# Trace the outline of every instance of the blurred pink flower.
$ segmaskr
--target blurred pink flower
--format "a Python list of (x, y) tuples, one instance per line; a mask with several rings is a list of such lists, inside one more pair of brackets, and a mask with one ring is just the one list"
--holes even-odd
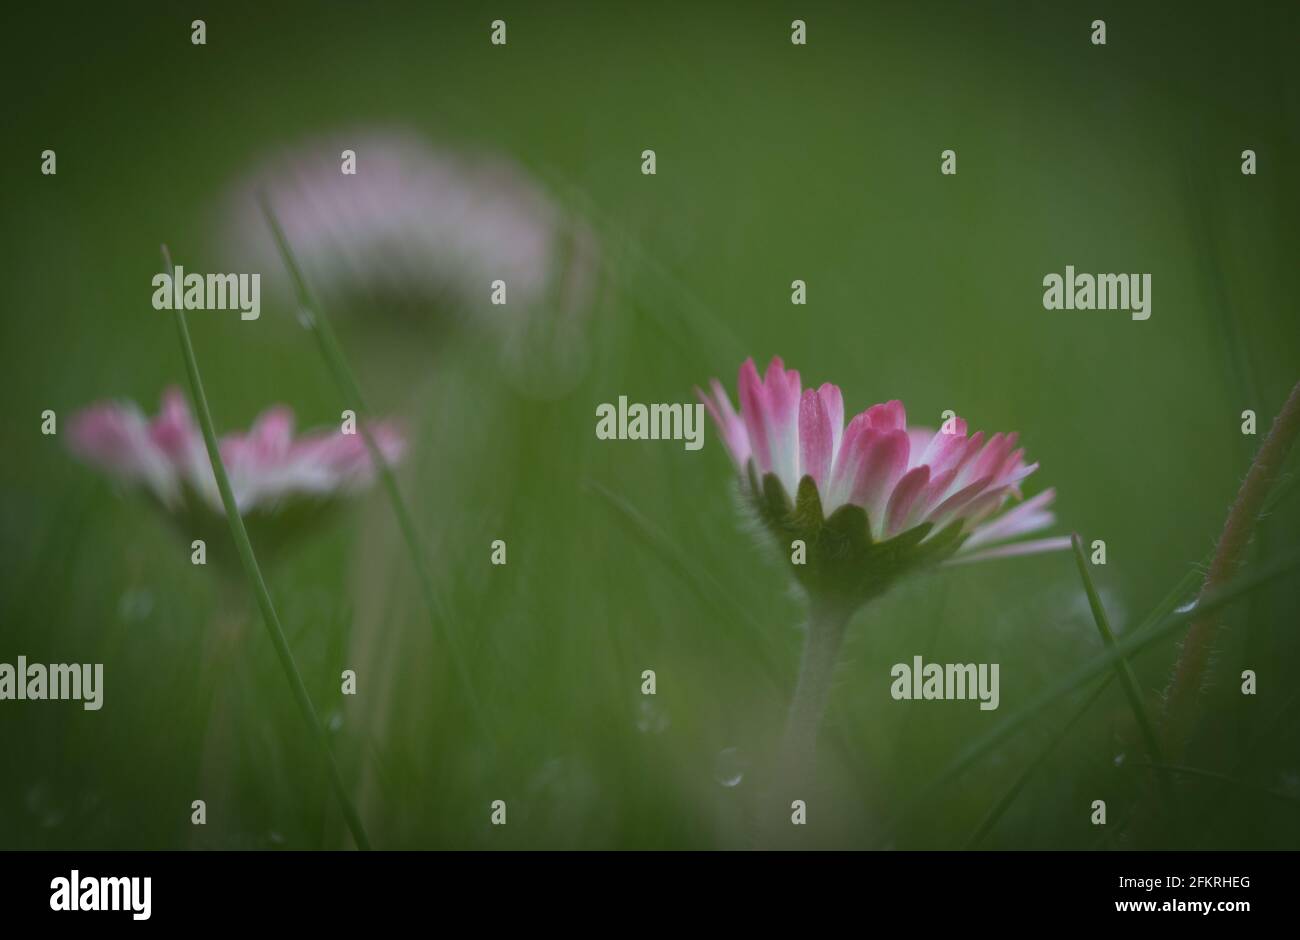
[[(170, 511), (192, 510), (199, 506), (216, 514), (224, 514), (219, 492), (200, 430), (180, 389), (173, 387), (164, 391), (160, 412), (153, 420), (146, 417), (134, 403), (97, 403), (76, 414), (71, 420), (70, 449), (80, 458), (127, 485), (144, 489)], [(374, 467), (363, 435), (323, 429), (294, 436), (294, 414), (287, 406), (275, 406), (260, 414), (247, 433), (228, 433), (218, 444), (240, 515), (276, 512), (302, 502), (325, 501), (365, 488), (374, 478)], [(370, 430), (387, 462), (399, 460), (405, 447), (402, 436), (389, 424), (376, 424)]]
[[(962, 560), (1069, 548), (1068, 537), (1011, 543), (1015, 539), (1051, 525), (1055, 519), (1047, 509), (1055, 495), (1050, 489), (1007, 510), (1008, 503), (1022, 498), (1021, 484), (1038, 466), (1026, 462), (1016, 434), (969, 434), (966, 421), (954, 417), (938, 430), (908, 427), (903, 403), (895, 400), (872, 406), (845, 423), (841, 389), (829, 383), (804, 390), (798, 371), (786, 369), (777, 356), (761, 378), (751, 358), (740, 367), (738, 414), (719, 380), (712, 380), (710, 394), (697, 389), (753, 499), (778, 516), (765, 521), (796, 533), (814, 496), (818, 515), (834, 521), (837, 510), (851, 505), (865, 512), (865, 544), (881, 543), (908, 534), (902, 545), (924, 557), (927, 544), (936, 548), (925, 560)], [(779, 494), (764, 479), (770, 475), (784, 492), (791, 518), (782, 520)], [(906, 557), (894, 557), (896, 567), (908, 567)]]
[[(356, 128), (309, 138), (268, 154), (233, 183), (225, 198), (222, 227), (228, 260), (240, 269), (260, 270), (287, 292), (288, 286), (257, 197), (265, 193), (312, 289), (330, 310), (373, 318), (401, 314), (412, 324), (448, 322), (495, 337), (502, 357), (513, 371), (531, 371), (540, 351), (551, 360), (546, 368), (575, 372), (586, 366), (586, 324), (596, 290), (597, 240), (589, 224), (557, 201), (519, 165), (499, 153), (432, 145), (421, 133), (400, 128)], [(355, 174), (341, 173), (341, 153), (355, 152)], [(506, 285), (506, 305), (492, 305), (493, 283)]]

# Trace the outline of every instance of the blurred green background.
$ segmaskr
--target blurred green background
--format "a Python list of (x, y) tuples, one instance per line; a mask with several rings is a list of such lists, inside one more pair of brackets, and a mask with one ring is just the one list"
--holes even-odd
[[(189, 563), (188, 541), (39, 432), (40, 414), (121, 396), (154, 411), (162, 387), (185, 379), (172, 319), (149, 306), (160, 241), (196, 271), (216, 255), (213, 213), (226, 186), (270, 150), (351, 126), (402, 125), (443, 144), (495, 150), (520, 163), (600, 234), (602, 286), (586, 325), (589, 367), (557, 393), (538, 398), (505, 375), (483, 342), (339, 317), (334, 321), (375, 410), (404, 419), (415, 444), (400, 473), (495, 744), (473, 718), (423, 610), (391, 510), (379, 491), (266, 572), (288, 636), (375, 845), (393, 848), (740, 848), (751, 844), (765, 748), (780, 727), (799, 658), (801, 604), (737, 518), (730, 465), (711, 427), (705, 448), (594, 439), (598, 402), (679, 402), (715, 374), (732, 390), (740, 360), (781, 355), (810, 382), (838, 382), (851, 412), (896, 397), (921, 424), (951, 407), (985, 430), (1017, 430), (1040, 468), (1028, 489), (1058, 488), (1058, 530), (1106, 540), (1109, 564), (1094, 571), (1116, 631), (1132, 627), (1210, 551), (1253, 451), (1299, 374), (1296, 4), (497, 3), (469, 4), (12, 5), (5, 10), (4, 380), (0, 475), (0, 661), (104, 662), (104, 710), (63, 703), (0, 702), (0, 848), (341, 847), (351, 844), (245, 585)], [(1102, 648), (1071, 558), (1064, 553), (957, 568), (902, 585), (856, 617), (836, 679), (803, 846), (960, 848), (1050, 742), (1056, 744), (980, 845), (1010, 849), (1138, 845), (1145, 757), (1122, 692), (1114, 685), (1062, 736), (1092, 685), (1048, 711), (899, 821), (895, 815), (969, 743)], [(1291, 697), (1300, 660), (1293, 576), (1231, 608), (1188, 763), (1233, 779), (1180, 778), (1183, 813), (1159, 846), (1300, 847), (1300, 730), (1276, 716)], [(241, 428), (272, 401), (290, 403), (304, 426), (332, 423), (346, 406), (287, 300), (266, 290), (256, 324), (221, 313), (189, 316), (219, 431)], [(1001, 663), (1001, 709), (889, 698), (889, 666), (919, 653), (929, 661)], [(1091, 272), (1151, 272), (1153, 315), (1042, 309), (1041, 278), (1068, 265)], [(1256, 558), (1293, 548), (1300, 501), (1287, 499), (1262, 523)], [(1133, 663), (1154, 709), (1177, 652), (1170, 640)], [(1237, 693), (1242, 668), (1259, 672), (1258, 696)], [(343, 700), (338, 676), (358, 669), (359, 695)], [(508, 46), (489, 45), (489, 21), (508, 21)], [(1108, 800), (1111, 825), (1089, 824), (1092, 800)], [(1259, 413), (1260, 437), (1239, 433), (1245, 408)], [(191, 46), (189, 22), (206, 18), (208, 45)], [(489, 825), (489, 803), (507, 801), (508, 826)], [(789, 43), (794, 17), (808, 21), (808, 46)], [(193, 799), (208, 800), (207, 826), (190, 826)], [(792, 279), (808, 282), (807, 306), (789, 304)], [(940, 151), (957, 151), (957, 176), (939, 174)], [(488, 564), (496, 538), (508, 541), (508, 566)], [(57, 176), (38, 173), (43, 149), (57, 150)], [(642, 149), (657, 150), (657, 176), (640, 174)], [(658, 695), (640, 695), (642, 669), (656, 670)], [(1107, 20), (1107, 45), (1089, 43), (1092, 19)], [(1240, 174), (1245, 148), (1258, 153), (1258, 176)]]

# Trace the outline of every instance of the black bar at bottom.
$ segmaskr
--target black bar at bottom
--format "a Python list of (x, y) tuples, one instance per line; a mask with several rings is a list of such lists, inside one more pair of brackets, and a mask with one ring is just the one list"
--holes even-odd
[(667, 926), (683, 922), (668, 916), (705, 912), (736, 924), (755, 918), (839, 916), (851, 910), (863, 925), (920, 917), (924, 923), (1042, 924), (1041, 917), (1180, 922), (1194, 917), (1226, 927), (1254, 914), (1282, 916), (1292, 907), (1296, 853), (1138, 853), (1016, 852), (994, 853), (483, 853), (391, 852), (357, 853), (240, 852), (0, 852), (0, 909), (7, 927), (21, 922), (80, 928), (169, 926), (233, 927), (278, 925), (335, 929), (415, 920), (450, 927), (447, 915), (481, 917), (494, 926), (513, 920), (538, 926), (557, 920), (570, 927), (589, 919), (609, 925), (607, 914)]

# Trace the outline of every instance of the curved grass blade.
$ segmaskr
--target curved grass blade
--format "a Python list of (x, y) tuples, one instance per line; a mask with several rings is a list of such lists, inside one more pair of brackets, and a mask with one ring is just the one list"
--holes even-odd
[[(1164, 759), (1155, 727), (1145, 706), (1135, 675), (1127, 659), (1121, 657), (1115, 667), (1115, 673), (1123, 688), (1143, 737), (1149, 756), (1154, 763), (1162, 763)], [(1071, 539), (1077, 567), (1086, 592), (1093, 617), (1106, 649), (1113, 650), (1116, 643), (1107, 615), (1088, 568), (1088, 560), (1085, 554), (1080, 536), (1074, 532)], [(1157, 773), (1157, 779), (1168, 804), (1172, 804), (1173, 794), (1167, 777), (1162, 773)]]
[[(347, 825), (358, 848), (368, 851), (370, 843), (358, 814), (347, 793), (327, 739), (287, 641), (236, 504), (221, 457), (212, 419), (192, 345), (184, 310), (178, 305), (174, 312), (194, 406), (233, 539), (282, 668), (297, 702), (325, 759), (332, 788), (339, 802)], [(174, 269), (168, 248), (164, 245), (162, 251), (165, 265), (174, 278)]]

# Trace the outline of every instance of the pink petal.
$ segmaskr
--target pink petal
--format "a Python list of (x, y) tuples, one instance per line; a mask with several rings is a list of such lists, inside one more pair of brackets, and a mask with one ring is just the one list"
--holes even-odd
[(768, 422), (766, 392), (757, 372), (753, 359), (749, 358), (741, 365), (738, 382), (742, 418), (747, 431), (753, 458), (760, 473), (769, 473), (772, 467), (771, 448), (767, 428)]
[(1019, 483), (1037, 470), (1039, 465), (1036, 463), (1021, 466), (1000, 481), (1011, 487), (1019, 499)]
[(261, 460), (275, 460), (288, 453), (293, 437), (294, 419), (293, 410), (281, 404), (265, 410), (254, 422), (248, 433), (248, 443), (256, 457)]
[(798, 447), (798, 424), (800, 393), (800, 376), (796, 370), (785, 371), (781, 357), (773, 357), (767, 369), (764, 385), (767, 406), (766, 417), (766, 426), (772, 469), (792, 493), (797, 483), (796, 475), (799, 454)]
[(799, 373), (795, 370), (785, 371), (781, 357), (773, 357), (768, 366), (763, 381), (767, 396), (768, 412), (774, 424), (784, 423), (792, 418), (799, 401), (801, 392)]
[(1043, 492), (1011, 509), (996, 519), (980, 527), (968, 540), (965, 547), (970, 548), (1002, 542), (1048, 526), (1055, 520), (1053, 514), (1045, 510), (1054, 500), (1055, 492), (1052, 488)]
[(1025, 452), (1023, 448), (1019, 448), (1010, 453), (995, 472), (995, 476), (999, 479), (1005, 479), (1011, 477), (1022, 464)]
[(70, 421), (69, 448), (76, 456), (127, 483), (146, 485), (162, 502), (170, 505), (177, 498), (179, 487), (176, 472), (166, 454), (152, 441), (149, 424), (135, 404), (104, 403), (92, 406), (74, 415)]
[(883, 531), (884, 507), (895, 485), (906, 470), (909, 442), (906, 432), (901, 430), (878, 432), (873, 429), (860, 436), (858, 445), (863, 451), (849, 502), (863, 507), (867, 512), (869, 522), (877, 533)]
[(975, 460), (966, 467), (965, 479), (976, 479), (995, 476), (997, 471), (1014, 445), (1014, 439), (1000, 432), (994, 434)]
[(811, 476), (820, 490), (829, 468), (833, 450), (832, 425), (821, 396), (817, 391), (810, 388), (803, 393), (800, 406), (799, 419), (800, 473)]
[(138, 455), (138, 450), (147, 433), (143, 416), (132, 406), (105, 403), (91, 406), (74, 415), (70, 422), (69, 441), (70, 449), (79, 456), (109, 469), (126, 469), (133, 465)]
[(998, 485), (996, 481), (991, 481), (988, 487), (979, 495), (964, 506), (959, 513), (964, 522), (964, 530), (969, 533), (975, 531), (985, 519), (997, 513), (1011, 496), (1009, 487)]
[(942, 474), (951, 468), (958, 467), (971, 449), (971, 440), (983, 440), (978, 431), (974, 438), (966, 438), (965, 433), (965, 423), (958, 418), (956, 425), (960, 433), (946, 434), (941, 430), (935, 433), (921, 461), (930, 465), (934, 474)]
[(733, 409), (728, 395), (721, 383), (716, 378), (711, 381), (711, 394), (707, 394), (697, 387), (695, 391), (714, 421), (717, 427), (730, 456), (738, 470), (742, 470), (750, 457), (749, 437), (743, 422)]
[(911, 509), (929, 481), (930, 468), (924, 464), (906, 472), (895, 486), (887, 504), (884, 532), (886, 538), (901, 531)]
[(827, 496), (824, 501), (824, 509), (828, 514), (848, 501), (858, 474), (858, 470), (863, 454), (864, 436), (870, 432), (865, 414), (859, 414), (850, 420), (846, 428), (834, 463)]
[(832, 450), (831, 455), (832, 461), (838, 452), (844, 427), (844, 408), (841, 390), (838, 386), (825, 382), (818, 390), (818, 395), (822, 399), (822, 403), (832, 430)]
[(383, 459), (390, 465), (400, 459), (405, 450), (405, 438), (392, 423), (369, 423), (354, 434), (344, 434), (339, 431), (318, 432), (300, 437), (294, 444), (286, 458), (285, 465), (304, 462), (332, 478), (336, 484), (351, 482), (354, 477), (369, 481), (375, 469), (364, 435), (365, 430), (373, 437)]
[(927, 462), (922, 459), (934, 435), (933, 429), (916, 426), (912, 426), (907, 429), (910, 444), (909, 449), (909, 462), (911, 467), (917, 467)]
[(955, 457), (950, 467), (958, 472), (958, 478), (957, 485), (962, 485), (971, 478), (970, 474), (964, 472), (974, 457), (981, 451), (985, 438), (983, 431), (978, 431), (965, 441), (965, 448), (953, 456)]
[(928, 513), (929, 521), (933, 521), (936, 528), (940, 528), (961, 514), (962, 510), (985, 490), (991, 482), (991, 477), (984, 477), (962, 488), (945, 500), (933, 510)]
[(866, 411), (869, 424), (874, 429), (880, 431), (906, 430), (906, 416), (903, 404), (897, 400), (892, 400), (886, 403), (874, 405)]
[(921, 495), (916, 499), (904, 527), (909, 528), (924, 521), (932, 509), (945, 499), (957, 475), (958, 468), (954, 467), (937, 474), (932, 466), (929, 481), (923, 489)]
[(983, 561), (992, 559), (1063, 550), (1071, 547), (1070, 537), (1054, 537), (1033, 541), (1012, 543), (971, 553), (962, 551), (945, 563), (952, 565)]
[(179, 388), (172, 386), (164, 391), (159, 414), (150, 424), (149, 433), (154, 444), (177, 466), (187, 466), (195, 450), (203, 446), (201, 434), (191, 415), (187, 400)]

